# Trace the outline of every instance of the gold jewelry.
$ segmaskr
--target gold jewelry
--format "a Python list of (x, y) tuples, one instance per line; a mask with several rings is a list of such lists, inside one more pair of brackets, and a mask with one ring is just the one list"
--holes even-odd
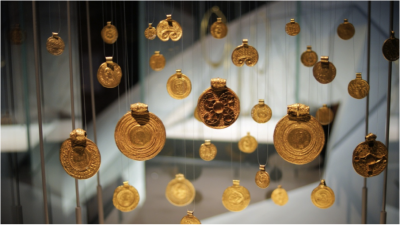
[(196, 119), (197, 120), (200, 122), (202, 122), (199, 116), (198, 108), (197, 105), (194, 111), (194, 116)]
[(156, 71), (160, 71), (165, 67), (166, 61), (163, 55), (159, 53), (161, 52), (159, 51), (155, 51), (155, 52), (150, 58), (149, 63), (151, 68)]
[(156, 30), (153, 26), (152, 28), (152, 23), (149, 23), (148, 29), (147, 27), (144, 33), (145, 37), (150, 40), (151, 40), (155, 39), (156, 35)]
[(123, 212), (128, 212), (134, 210), (137, 206), (139, 202), (140, 198), (139, 194), (135, 187), (132, 186), (128, 184), (128, 181), (123, 182), (123, 185), (117, 187), (114, 192), (113, 197), (113, 203), (115, 207), (119, 210)]
[(210, 142), (212, 141), (208, 140), (205, 140), (205, 143), (201, 144), (199, 151), (199, 154), (202, 159), (206, 161), (210, 161), (214, 159), (217, 153), (217, 149), (215, 145)]
[(26, 36), (25, 32), (22, 31), (19, 24), (16, 24), (12, 30), (10, 31), (9, 36), (10, 34), (10, 39), (13, 44), (19, 45), (23, 43), (26, 37)]
[(58, 33), (53, 32), (51, 37), (48, 38), (46, 44), (46, 48), (49, 53), (56, 56), (60, 55), (63, 53), (65, 46), (65, 44), (61, 37), (58, 36)]
[(385, 40), (385, 41), (382, 47), (382, 52), (385, 59), (389, 61), (395, 61), (399, 59), (399, 39), (395, 37), (395, 32), (391, 30), (391, 34), (389, 39)]
[(367, 96), (369, 92), (370, 87), (367, 81), (363, 80), (362, 77), (361, 73), (356, 73), (356, 79), (355, 79), (351, 81), (350, 82), (348, 86), (348, 92), (352, 97), (357, 99), (361, 99)]
[(283, 189), (281, 185), (277, 185), (279, 186), (272, 192), (271, 197), (271, 198), (275, 204), (282, 206), (286, 204), (288, 201), (288, 195), (285, 189)]
[(195, 196), (195, 189), (191, 182), (185, 178), (183, 174), (176, 174), (176, 177), (168, 183), (165, 194), (168, 201), (172, 204), (176, 206), (185, 206), (191, 203), (193, 200)]
[(336, 69), (334, 65), (330, 62), (329, 61), (329, 57), (327, 56), (321, 56), (321, 61), (316, 64), (313, 69), (313, 74), (316, 80), (321, 83), (324, 84), (325, 84), (329, 83), (333, 81), (336, 75)]
[(227, 26), (223, 23), (221, 18), (217, 18), (217, 21), (212, 24), (210, 28), (210, 32), (213, 37), (217, 39), (221, 39), (225, 37), (227, 34), (228, 30)]
[(113, 44), (117, 41), (118, 37), (118, 32), (117, 28), (113, 25), (112, 26), (111, 21), (108, 21), (106, 26), (104, 26), (101, 32), (101, 34), (103, 41), (107, 44)]
[(289, 23), (286, 24), (285, 29), (286, 33), (291, 36), (296, 36), (299, 32), (300, 34), (300, 27), (298, 23), (294, 21), (296, 20), (295, 19), (291, 19)]
[(259, 57), (257, 50), (252, 46), (248, 45), (248, 41), (247, 39), (243, 39), (242, 41), (242, 45), (240, 45), (233, 50), (231, 57), (232, 61), (234, 65), (240, 67), (246, 64), (246, 65), (251, 67), (257, 64)]
[(348, 40), (352, 38), (353, 37), (355, 33), (355, 29), (353, 25), (350, 23), (349, 23), (347, 19), (344, 19), (344, 23), (342, 23), (338, 26), (337, 31), (338, 36), (342, 39), (344, 40)]
[(240, 150), (241, 151), (245, 153), (251, 153), (255, 151), (258, 145), (257, 141), (256, 140), (253, 136), (250, 135), (250, 132), (247, 132), (247, 135), (241, 138), (239, 142), (238, 141), (238, 146)]
[(190, 93), (192, 88), (190, 79), (184, 74), (182, 74), (180, 69), (177, 69), (175, 74), (174, 74), (168, 79), (166, 87), (168, 92), (170, 96), (176, 99), (183, 99), (187, 97)]
[(157, 35), (161, 41), (167, 41), (170, 39), (173, 41), (178, 41), (182, 36), (182, 29), (180, 25), (177, 21), (171, 19), (171, 15), (166, 15), (167, 19), (163, 20), (161, 20), (157, 26), (156, 31), (157, 31)]
[(252, 108), (251, 115), (254, 121), (258, 123), (265, 123), (269, 121), (271, 119), (272, 115), (272, 111), (269, 106), (265, 104), (263, 99), (259, 99), (259, 104), (256, 105)]
[(317, 63), (318, 57), (318, 56), (315, 51), (313, 51), (310, 45), (308, 46), (306, 51), (302, 53), (301, 57), (301, 61), (303, 65), (307, 67), (311, 67), (315, 65)]
[(193, 211), (189, 211), (188, 209), (187, 214), (187, 215), (182, 218), (180, 222), (180, 224), (201, 224), (201, 223), (199, 219), (193, 215)]
[(257, 186), (263, 189), (268, 187), (270, 183), (270, 177), (268, 173), (268, 172), (265, 171), (265, 165), (260, 165), (259, 167), (259, 171), (257, 173), (255, 177), (255, 182)]
[(113, 57), (106, 57), (106, 62), (102, 63), (99, 68), (97, 72), (97, 78), (100, 84), (104, 87), (109, 88), (113, 88), (118, 86), (121, 80), (122, 75), (122, 71), (119, 65), (116, 63), (112, 61)]
[(247, 207), (249, 205), (250, 201), (250, 194), (248, 190), (244, 187), (240, 185), (240, 180), (233, 180), (233, 185), (227, 188), (224, 192), (222, 198), (222, 202), (225, 208), (229, 210), (230, 211), (235, 211), (233, 212), (241, 211)]
[(323, 106), (324, 107), (319, 108), (317, 112), (316, 113), (316, 120), (322, 125), (327, 125), (331, 123), (333, 119), (333, 112), (330, 108), (329, 109), (325, 103)]
[(319, 186), (314, 189), (311, 194), (311, 199), (314, 205), (318, 207), (319, 208), (325, 209), (330, 207), (331, 206), (332, 206), (335, 201), (335, 197), (334, 193), (330, 187), (326, 186), (325, 180), (321, 180)]

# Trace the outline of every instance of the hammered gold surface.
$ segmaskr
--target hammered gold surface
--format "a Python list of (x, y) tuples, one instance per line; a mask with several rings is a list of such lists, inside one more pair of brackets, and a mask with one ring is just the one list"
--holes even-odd
[(196, 218), (193, 214), (193, 211), (188, 211), (186, 216), (185, 216), (181, 219), (180, 224), (201, 224), (200, 220)]
[(53, 33), (53, 35), (47, 39), (46, 46), (47, 51), (51, 54), (57, 56), (62, 54), (65, 48), (65, 44), (61, 37), (60, 38), (57, 34)]
[(337, 31), (338, 36), (342, 39), (345, 40), (351, 39), (354, 35), (355, 34), (355, 30), (354, 26), (350, 23), (349, 23), (347, 19), (344, 19), (344, 23), (342, 23), (338, 26)]
[(155, 52), (150, 58), (149, 63), (151, 68), (156, 71), (161, 71), (165, 66), (166, 62), (165, 58), (159, 51), (155, 51)]
[(327, 125), (331, 123), (334, 115), (332, 110), (331, 109), (326, 106), (328, 105), (323, 105), (323, 107), (319, 108), (316, 113), (316, 120), (318, 120), (321, 125)]
[(224, 192), (222, 198), (222, 202), (224, 206), (224, 207), (230, 211), (234, 211), (235, 212), (240, 211), (244, 209), (249, 205), (250, 201), (250, 194), (248, 190), (244, 187), (240, 185), (240, 181), (238, 180), (233, 180), (233, 185), (227, 188)]
[(265, 123), (269, 121), (271, 119), (272, 115), (272, 111), (268, 105), (264, 103), (264, 100), (260, 99), (259, 102), (260, 103), (256, 105), (252, 108), (251, 115), (254, 121), (258, 123)]
[(332, 206), (335, 201), (335, 197), (334, 193), (331, 188), (327, 187), (324, 180), (321, 180), (319, 186), (314, 189), (311, 194), (311, 199), (314, 205), (318, 207), (319, 208), (325, 209), (330, 207), (331, 206)]
[(146, 29), (144, 33), (145, 37), (150, 40), (151, 40), (155, 39), (156, 35), (156, 30), (153, 26), (152, 28), (152, 23), (149, 23), (149, 27), (147, 28)]
[(325, 84), (329, 83), (333, 81), (336, 75), (336, 67), (330, 62), (326, 62), (326, 63), (319, 61), (313, 68), (313, 74), (316, 80), (321, 83), (324, 84)]
[(112, 88), (117, 87), (120, 83), (122, 75), (122, 71), (120, 66), (116, 63), (111, 61), (112, 62), (105, 62), (101, 64), (97, 72), (97, 78), (99, 82), (103, 87), (108, 88)]
[(288, 201), (288, 195), (285, 189), (283, 189), (281, 185), (278, 185), (278, 189), (277, 187), (273, 192), (272, 191), (271, 198), (275, 204), (282, 206), (286, 204)]
[(256, 174), (255, 178), (255, 182), (257, 186), (263, 189), (268, 187), (270, 183), (270, 178), (269, 173), (264, 170), (259, 170)]
[(241, 67), (245, 64), (251, 67), (257, 64), (259, 57), (258, 52), (253, 46), (246, 44), (248, 43), (247, 39), (243, 39), (243, 43), (234, 49), (231, 56), (232, 61), (235, 66)]
[(241, 138), (238, 143), (239, 150), (245, 153), (251, 153), (255, 151), (258, 145), (257, 141), (254, 137), (250, 135), (250, 132), (247, 132), (247, 135)]
[(391, 32), (391, 37), (385, 41), (382, 47), (382, 52), (385, 59), (389, 61), (395, 61), (399, 59), (399, 39), (394, 36), (394, 31)]
[(129, 185), (127, 181), (126, 181), (122, 183), (124, 184), (122, 185), (117, 187), (114, 192), (113, 197), (113, 203), (115, 207), (119, 210), (123, 212), (127, 212), (131, 211), (136, 208), (139, 202), (140, 198), (139, 194), (135, 187)]
[(22, 44), (25, 39), (25, 34), (20, 28), (19, 24), (17, 24), (10, 32), (10, 39), (12, 43), (18, 45)]
[(185, 206), (191, 203), (193, 200), (195, 196), (195, 189), (191, 182), (185, 178), (183, 174), (176, 174), (176, 177), (168, 183), (165, 194), (168, 201), (172, 204), (176, 206)]
[(202, 159), (206, 161), (210, 161), (214, 159), (217, 153), (217, 149), (215, 145), (211, 143), (210, 144), (210, 140), (206, 140), (205, 143), (201, 144), (199, 151), (199, 154)]
[(182, 36), (182, 29), (179, 23), (171, 18), (171, 15), (167, 15), (167, 19), (160, 21), (156, 28), (157, 34), (157, 35), (161, 41), (167, 41), (170, 39), (173, 41), (178, 41)]
[(315, 51), (314, 52), (311, 48), (311, 46), (307, 46), (307, 50), (306, 51), (302, 53), (301, 57), (301, 61), (303, 65), (307, 67), (311, 67), (315, 65), (316, 64), (318, 60), (318, 56)]
[(227, 34), (228, 30), (227, 26), (223, 23), (221, 18), (217, 18), (217, 21), (212, 24), (210, 28), (210, 32), (213, 37), (217, 39), (221, 39), (225, 37)]
[(101, 32), (101, 36), (104, 42), (108, 44), (112, 44), (116, 42), (118, 37), (118, 33), (117, 29), (113, 24), (112, 26), (111, 22), (107, 22), (107, 25), (103, 27), (102, 31)]
[(361, 99), (367, 96), (369, 92), (370, 87), (367, 81), (363, 80), (361, 76), (361, 72), (356, 75), (356, 79), (355, 79), (351, 81), (350, 82), (348, 86), (348, 92), (352, 97), (357, 99)]
[(166, 85), (169, 95), (175, 99), (183, 99), (187, 97), (190, 93), (192, 88), (190, 79), (184, 74), (181, 73), (181, 70), (176, 70), (176, 73), (171, 76), (168, 80)]
[(300, 30), (300, 26), (296, 21), (295, 23), (294, 19), (291, 19), (291, 22), (287, 23), (285, 27), (285, 30), (287, 34), (291, 36), (295, 36), (299, 33), (301, 29)]
[(199, 114), (197, 106), (196, 107), (194, 111), (194, 116), (196, 119), (197, 120), (200, 122), (202, 122), (199, 116)]

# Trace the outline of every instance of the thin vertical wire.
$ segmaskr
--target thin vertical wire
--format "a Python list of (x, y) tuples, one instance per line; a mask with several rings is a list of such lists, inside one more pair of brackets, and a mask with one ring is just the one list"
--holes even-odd
[[(194, 51), (193, 52), (194, 40), (194, 30), (195, 26), (194, 11), (194, 2), (192, 2), (192, 6), (191, 8), (193, 17), (192, 18), (192, 53), (191, 57), (192, 65), (192, 70), (191, 70), (193, 74), (192, 77), (195, 78), (194, 65), (193, 55)], [(192, 148), (193, 170), (193, 180), (195, 176), (195, 165), (194, 161), (195, 157), (194, 139), (195, 133), (195, 119), (192, 118), (193, 124)], [(196, 200), (194, 197), (193, 204), (193, 213), (195, 210)], [(194, 94), (192, 94), (192, 102), (194, 102)]]
[[(84, 114), (83, 118), (84, 118), (83, 122), (83, 126), (84, 130), (87, 130), (87, 121), (86, 102), (85, 88), (84, 75), (84, 70), (83, 65), (84, 63), (82, 58), (82, 62), (80, 64), (80, 75), (82, 83), (83, 101), (83, 108)], [(82, 43), (83, 43), (82, 39), (82, 35), (79, 36), (80, 42), (80, 49), (79, 47), (80, 52), (80, 56), (83, 56), (83, 48)], [(81, 8), (79, 3), (78, 5), (78, 13), (79, 21), (82, 21)], [(82, 33), (82, 23), (79, 23), (79, 33)]]

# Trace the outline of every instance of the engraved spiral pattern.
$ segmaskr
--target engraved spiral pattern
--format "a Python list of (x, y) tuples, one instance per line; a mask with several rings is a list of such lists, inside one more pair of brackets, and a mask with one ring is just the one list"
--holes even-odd
[(243, 44), (239, 46), (235, 48), (235, 49), (232, 53), (231, 57), (232, 61), (235, 66), (241, 67), (245, 64), (251, 67), (256, 65), (258, 61), (259, 57), (258, 52), (255, 48), (249, 45), (245, 46)]
[(161, 41), (167, 41), (170, 39), (173, 41), (178, 41), (182, 36), (182, 29), (180, 25), (177, 21), (170, 19), (172, 20), (168, 20), (166, 19), (161, 21), (160, 21), (156, 28), (157, 34), (157, 35)]

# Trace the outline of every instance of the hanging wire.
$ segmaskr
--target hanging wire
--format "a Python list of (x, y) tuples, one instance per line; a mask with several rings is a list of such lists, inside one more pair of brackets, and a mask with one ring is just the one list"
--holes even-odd
[[(174, 10), (174, 2), (172, 2), (172, 12), (170, 13), (171, 17), (172, 17)], [(165, 13), (165, 1), (163, 1), (163, 6), (164, 14), (167, 15), (167, 13)]]
[[(194, 146), (195, 132), (195, 119), (192, 118), (193, 123), (193, 129), (192, 146), (192, 150), (193, 168), (193, 180), (195, 176), (195, 150)], [(192, 46), (195, 46), (194, 45), (194, 30), (195, 26), (194, 13), (194, 2), (192, 2), (192, 9), (191, 7), (193, 17), (192, 18), (192, 23), (193, 21), (192, 28)], [(193, 55), (194, 51), (193, 50), (194, 48), (192, 47), (192, 53), (191, 57), (192, 65), (192, 73), (193, 73), (192, 77), (194, 78), (196, 77), (195, 75)], [(194, 197), (193, 204), (193, 213), (195, 210), (196, 200)], [(194, 96), (194, 94), (192, 94), (192, 102), (194, 102), (195, 101)]]
[[(83, 100), (84, 118), (83, 124), (84, 130), (87, 130), (87, 122), (86, 105), (85, 88), (84, 75), (83, 77), (84, 71), (83, 64), (83, 57), (80, 66), (81, 77), (82, 83)], [(82, 37), (82, 36), (83, 35), (79, 35), (80, 41), (80, 46), (79, 51), (80, 49), (80, 55), (83, 56)], [(76, 4), (78, 5), (78, 13), (79, 21), (82, 21), (82, 18), (80, 4)], [(83, 24), (79, 23), (79, 32), (82, 34), (82, 25)]]

